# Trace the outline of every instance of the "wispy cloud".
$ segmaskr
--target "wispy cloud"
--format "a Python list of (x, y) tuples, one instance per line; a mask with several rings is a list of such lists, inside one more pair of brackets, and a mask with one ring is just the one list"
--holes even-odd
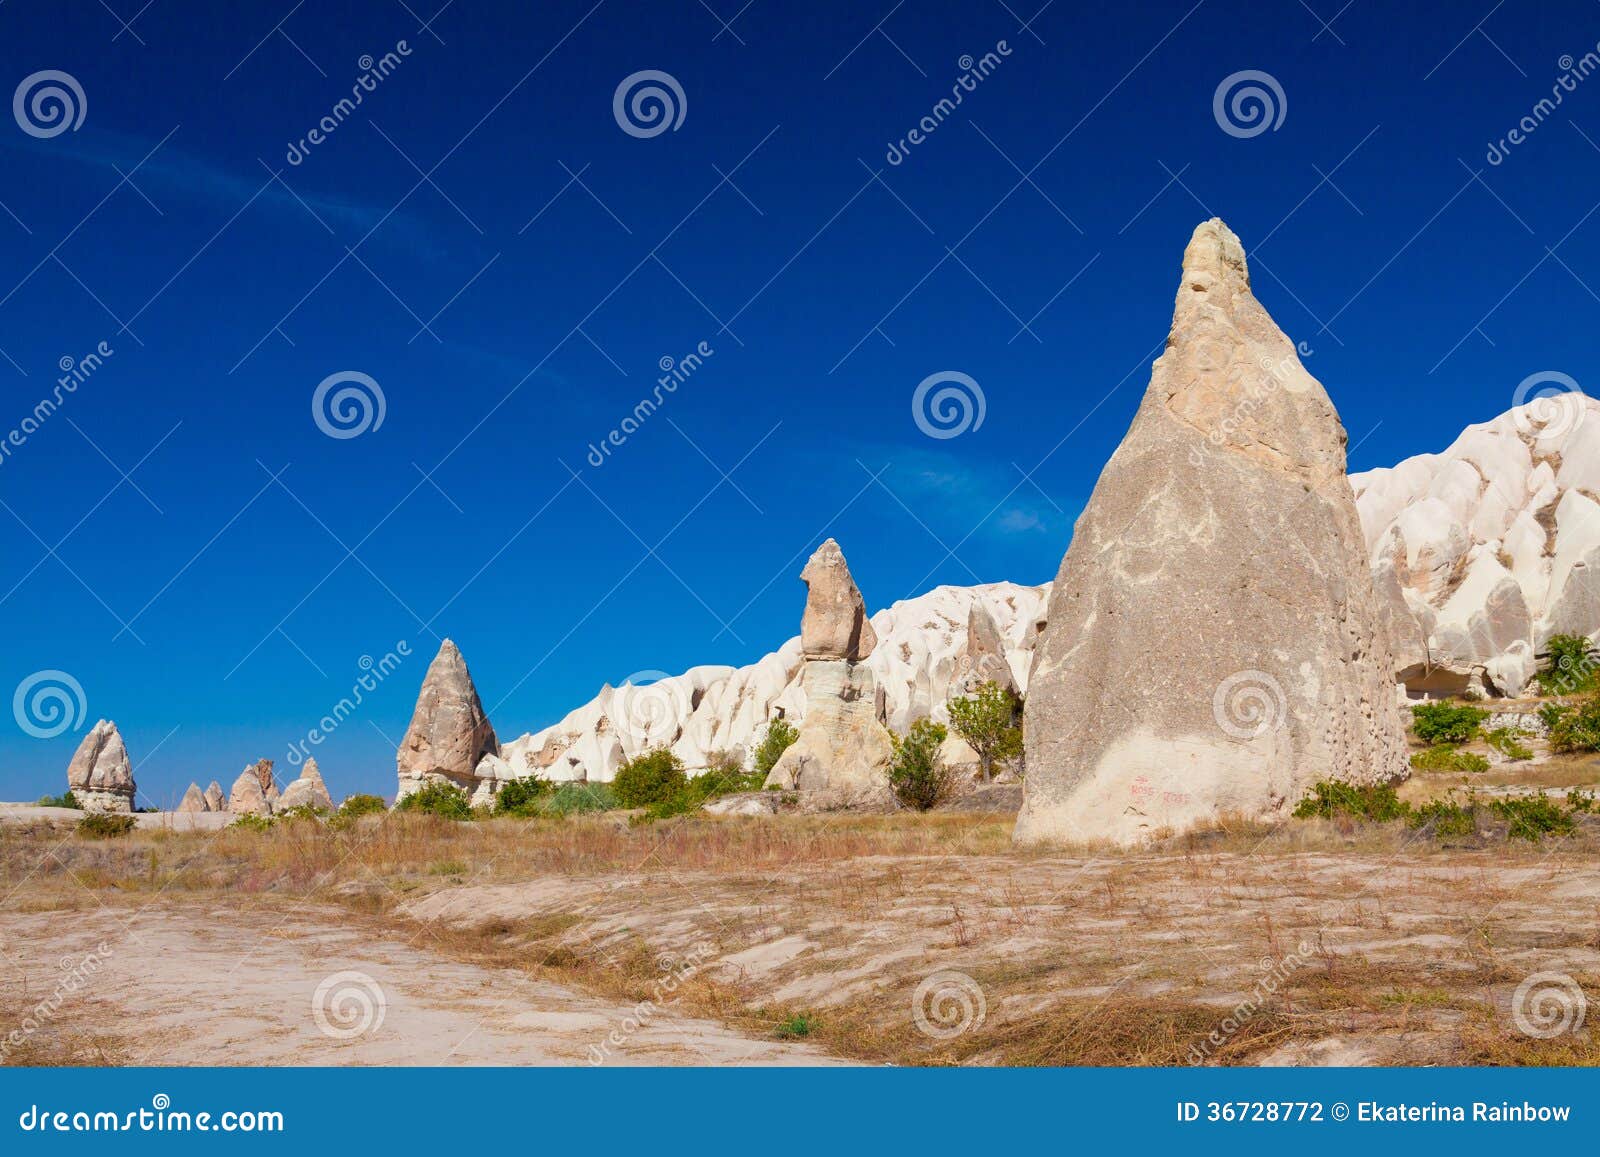
[(1034, 536), (1062, 537), (1071, 531), (1072, 515), (1061, 510), (1009, 463), (997, 463), (942, 449), (878, 444), (860, 448), (856, 456), (875, 470), (886, 462), (889, 466), (881, 481), (935, 533), (961, 538), (970, 531), (995, 537)]

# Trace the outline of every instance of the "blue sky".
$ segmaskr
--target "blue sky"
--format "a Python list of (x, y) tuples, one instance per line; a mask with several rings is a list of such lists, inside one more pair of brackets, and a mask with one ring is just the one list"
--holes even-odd
[[(1256, 291), (1341, 408), (1358, 470), (1445, 445), (1463, 425), (1501, 413), (1528, 374), (1557, 369), (1589, 384), (1600, 330), (1600, 77), (1581, 80), (1495, 165), (1485, 156), (1600, 38), (1600, 5), (1257, 3), (1090, 5), (984, 0), (900, 4), (576, 0), (534, 6), (429, 0), (211, 5), (185, 0), (12, 0), (0, 8), (0, 58), (8, 91), (45, 69), (69, 73), (85, 95), (82, 125), (49, 137), (0, 124), (0, 441), (53, 393), (63, 359), (113, 352), (0, 462), (0, 691), (59, 670), (83, 688), (85, 716), (46, 739), (0, 715), (0, 799), (55, 792), (84, 726), (109, 716), (124, 730), (146, 802), (170, 803), (190, 780), (230, 782), (248, 761), (283, 754), (401, 640), (413, 653), (316, 752), (334, 793), (393, 789), (393, 752), (439, 637), (460, 643), (503, 739), (543, 726), (629, 673), (751, 661), (797, 630), (803, 557), (826, 535), (839, 539), (872, 609), (943, 583), (1052, 578), (1093, 481), (1128, 425), (1168, 326), (1182, 248), (1196, 222), (1220, 214), (1249, 249)], [(353, 438), (328, 437), (312, 417), (318, 383), (345, 370), (369, 376), (384, 395), (383, 423)], [(924, 435), (910, 405), (919, 382), (944, 372), (969, 375), (984, 396), (984, 422), (950, 439)], [(624, 131), (613, 110), (618, 85), (643, 70), (668, 73), (684, 96), (676, 129)], [(1242, 71), (1266, 72), (1283, 93), (1275, 128), (1226, 132), (1213, 111), (1219, 84)], [(674, 363), (704, 344), (713, 352), (597, 468), (585, 461)], [(885, 157), (987, 52), (998, 62), (897, 164)], [(398, 62), (297, 164), (286, 156), (387, 52)]]

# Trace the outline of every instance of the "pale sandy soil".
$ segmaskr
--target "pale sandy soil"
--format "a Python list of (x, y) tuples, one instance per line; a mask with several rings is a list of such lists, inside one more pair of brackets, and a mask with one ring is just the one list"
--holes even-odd
[[(834, 1063), (816, 1048), (742, 1036), (715, 1023), (683, 1015), (663, 1002), (642, 1019), (635, 1005), (598, 998), (510, 971), (457, 962), (396, 936), (374, 936), (336, 908), (316, 905), (285, 911), (164, 898), (150, 910), (114, 907), (65, 913), (0, 914), (0, 981), (13, 1008), (33, 1008), (50, 998), (65, 977), (92, 955), (98, 962), (84, 986), (63, 1000), (43, 1031), (81, 1044), (88, 1054), (75, 1059), (134, 1065), (553, 1065), (766, 1065)], [(348, 1021), (337, 1020), (339, 1004), (330, 994), (323, 1002), (333, 1029), (357, 1028), (382, 999), (382, 1022), (368, 1020), (368, 1031), (342, 1039), (322, 1031), (312, 1010), (318, 984), (340, 972), (360, 972), (373, 982), (350, 978), (339, 985), (349, 994)]]

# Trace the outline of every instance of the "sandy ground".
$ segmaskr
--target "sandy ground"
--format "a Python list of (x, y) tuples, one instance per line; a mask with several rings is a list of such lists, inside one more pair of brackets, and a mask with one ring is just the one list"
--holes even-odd
[[(835, 1063), (814, 1048), (772, 1040), (748, 1039), (709, 1021), (680, 1016), (664, 1002), (641, 1017), (640, 1010), (504, 971), (455, 962), (395, 937), (376, 937), (357, 928), (340, 910), (314, 905), (285, 912), (165, 900), (152, 910), (106, 908), (72, 913), (0, 914), (0, 983), (18, 1005), (32, 1006), (49, 1000), (75, 968), (88, 982), (62, 1000), (46, 1032), (105, 1036), (105, 1061), (133, 1065), (787, 1065)], [(336, 977), (319, 1000), (318, 987)], [(330, 1031), (318, 1024), (317, 1004)]]

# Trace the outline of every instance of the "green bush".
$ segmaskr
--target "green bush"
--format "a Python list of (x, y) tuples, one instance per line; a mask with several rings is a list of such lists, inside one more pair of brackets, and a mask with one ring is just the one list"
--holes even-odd
[(358, 793), (347, 797), (338, 808), (337, 814), (350, 818), (386, 812), (389, 808), (386, 801), (381, 795)]
[(1478, 773), (1487, 771), (1490, 765), (1486, 758), (1478, 754), (1462, 751), (1448, 744), (1439, 744), (1425, 751), (1414, 753), (1410, 759), (1410, 765), (1414, 770), (1427, 771)]
[(1563, 752), (1582, 751), (1592, 752), (1600, 749), (1600, 691), (1574, 706), (1548, 704), (1541, 711), (1541, 717), (1549, 728), (1549, 738), (1552, 749)]
[(1413, 705), (1413, 730), (1419, 739), (1430, 744), (1450, 743), (1455, 744), (1465, 743), (1474, 737), (1483, 721), (1488, 718), (1490, 712), (1469, 706), (1458, 706), (1443, 702)]
[(77, 823), (76, 830), (79, 835), (88, 838), (101, 839), (121, 837), (133, 831), (136, 825), (136, 819), (130, 814), (92, 813), (84, 816)]
[(1485, 733), (1485, 739), (1489, 746), (1513, 762), (1530, 760), (1533, 756), (1532, 750), (1519, 741), (1520, 733), (1508, 727), (1494, 729)]
[(993, 681), (985, 681), (973, 696), (956, 698), (949, 701), (948, 708), (951, 729), (978, 753), (981, 779), (986, 782), (992, 778), (996, 765), (1012, 762), (1023, 752), (1022, 730), (1015, 725), (1018, 708), (1016, 696)]
[(1575, 814), (1594, 814), (1600, 805), (1600, 800), (1591, 792), (1585, 792), (1573, 787), (1567, 794), (1566, 801), (1568, 808)]
[(241, 815), (227, 826), (231, 828), (257, 832), (263, 832), (269, 830), (274, 824), (274, 818), (270, 815), (247, 813)]
[(798, 730), (784, 718), (778, 717), (770, 722), (761, 744), (756, 748), (753, 759), (755, 771), (764, 776), (770, 772), (785, 750), (798, 739)]
[(541, 802), (541, 809), (544, 813), (555, 816), (608, 811), (617, 807), (618, 803), (610, 785), (603, 783), (569, 782), (558, 785), (552, 793)]
[(891, 733), (894, 755), (888, 774), (892, 789), (901, 803), (920, 811), (928, 811), (948, 798), (955, 788), (956, 776), (940, 759), (939, 750), (949, 734), (945, 726), (923, 719), (914, 723), (904, 737)]
[(795, 1039), (808, 1037), (815, 1027), (815, 1020), (810, 1014), (796, 1014), (777, 1024), (774, 1035), (782, 1039)]
[(80, 804), (73, 792), (69, 790), (58, 796), (44, 796), (39, 799), (36, 806), (62, 808), (76, 810), (80, 810)]
[(667, 748), (657, 747), (623, 762), (612, 781), (612, 789), (618, 802), (625, 808), (645, 808), (674, 801), (687, 787), (687, 779), (681, 759)]
[(1341, 781), (1321, 781), (1314, 785), (1310, 794), (1296, 806), (1292, 816), (1299, 819), (1349, 817), (1378, 822), (1385, 822), (1405, 817), (1409, 812), (1409, 805), (1399, 799), (1392, 785), (1357, 786)]
[(463, 789), (453, 784), (434, 780), (397, 802), (395, 810), (435, 815), (447, 819), (464, 821), (473, 818), (469, 794)]
[(497, 815), (528, 817), (541, 814), (543, 800), (553, 792), (554, 785), (549, 781), (534, 777), (510, 780), (502, 786), (495, 799), (493, 811)]
[(1573, 694), (1595, 688), (1597, 669), (1600, 665), (1593, 645), (1586, 636), (1567, 634), (1552, 635), (1546, 645), (1548, 656), (1539, 676), (1540, 690), (1545, 694)]
[(1451, 799), (1431, 801), (1412, 811), (1407, 818), (1408, 826), (1414, 829), (1429, 828), (1436, 838), (1457, 838), (1474, 836), (1478, 830), (1476, 799), (1469, 794), (1465, 803), (1457, 803), (1452, 795)]
[(1489, 805), (1490, 809), (1508, 822), (1508, 838), (1539, 842), (1544, 835), (1568, 836), (1577, 828), (1576, 814), (1541, 793), (1528, 795), (1494, 800)]
[(310, 805), (299, 805), (275, 814), (274, 819), (287, 821), (302, 820), (315, 820), (319, 821), (328, 813), (323, 809), (317, 808)]

